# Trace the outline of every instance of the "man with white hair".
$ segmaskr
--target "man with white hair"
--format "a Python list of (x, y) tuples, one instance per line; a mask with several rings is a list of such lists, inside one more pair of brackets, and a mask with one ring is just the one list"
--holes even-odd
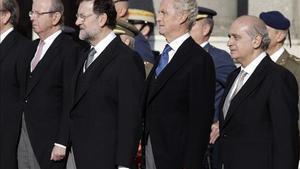
[(146, 169), (197, 169), (201, 167), (209, 139), (210, 127), (213, 118), (215, 86), (215, 76), (214, 65), (210, 55), (191, 38), (189, 32), (196, 19), (197, 11), (197, 5), (195, 0), (161, 0), (157, 22), (159, 26), (159, 33), (163, 35), (166, 39), (167, 43), (162, 53), (158, 64), (154, 66), (147, 79), (147, 89), (145, 93), (143, 108), (144, 112), (144, 123), (145, 125), (143, 143), (145, 149)]

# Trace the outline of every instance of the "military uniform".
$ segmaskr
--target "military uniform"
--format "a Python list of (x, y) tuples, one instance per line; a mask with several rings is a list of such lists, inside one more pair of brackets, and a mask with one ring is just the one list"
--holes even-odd
[[(128, 21), (134, 25), (141, 25), (141, 28), (139, 28), (139, 31), (143, 31), (144, 27), (149, 26), (150, 28), (149, 35), (153, 30), (153, 29), (155, 22), (155, 16), (154, 12), (153, 1), (151, 0), (130, 0), (129, 2), (128, 17)], [(141, 33), (139, 33), (135, 38), (134, 50), (138, 52), (144, 61), (145, 69), (147, 77), (148, 76), (156, 60), (155, 59), (156, 57), (153, 52), (151, 48), (151, 46), (146, 37)]]
[[(285, 50), (284, 52), (279, 58), (276, 62), (277, 63), (288, 69), (291, 73), (292, 72), (296, 79), (299, 87), (300, 83), (300, 58), (297, 57), (289, 53)], [(300, 104), (298, 104), (298, 107), (300, 111)], [(300, 90), (298, 90), (299, 95), (300, 97)], [(299, 121), (298, 124), (300, 127)], [(300, 101), (300, 98), (299, 99)]]

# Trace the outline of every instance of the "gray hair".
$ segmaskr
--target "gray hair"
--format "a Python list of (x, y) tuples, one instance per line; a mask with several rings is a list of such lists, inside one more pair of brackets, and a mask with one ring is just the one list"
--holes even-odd
[(19, 6), (17, 2), (15, 1), (17, 0), (3, 0), (3, 6), (4, 10), (6, 10), (11, 13), (11, 16), (9, 22), (14, 26), (16, 26), (18, 24), (19, 18)]
[(61, 23), (61, 26), (64, 22), (64, 6), (62, 2), (62, 0), (52, 0), (52, 4), (50, 8), (50, 11), (53, 11), (61, 13), (61, 18), (59, 22), (60, 25)]
[(270, 43), (270, 40), (267, 29), (263, 21), (259, 20), (258, 19), (256, 23), (255, 21), (252, 25), (249, 25), (247, 31), (246, 31), (249, 36), (253, 39), (258, 35), (262, 37), (262, 39), (261, 46), (260, 46), (264, 51), (267, 50), (268, 47)]
[(191, 30), (191, 29), (194, 24), (196, 20), (196, 18), (198, 11), (197, 4), (196, 0), (174, 0), (174, 8), (180, 12), (186, 13), (188, 15), (187, 17), (188, 29)]

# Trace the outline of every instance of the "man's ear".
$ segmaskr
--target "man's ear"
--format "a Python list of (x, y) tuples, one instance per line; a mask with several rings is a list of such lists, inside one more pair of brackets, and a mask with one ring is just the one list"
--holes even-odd
[(177, 19), (180, 24), (182, 24), (186, 22), (188, 17), (187, 14), (183, 13), (182, 14), (178, 14), (178, 19)]
[(2, 21), (4, 25), (7, 25), (9, 22), (11, 17), (11, 13), (9, 12), (4, 12), (2, 18), (4, 19), (1, 19), (1, 23)]
[(253, 44), (253, 48), (257, 49), (258, 48), (261, 46), (262, 42), (262, 36), (261, 35), (257, 35), (253, 40), (252, 42)]
[(108, 18), (107, 14), (105, 13), (101, 14), (98, 16), (99, 27), (100, 25), (101, 29), (103, 27), (106, 25)]
[(58, 25), (60, 21), (62, 18), (62, 14), (59, 12), (55, 12), (52, 16), (53, 20), (52, 18), (52, 24), (54, 25)]
[(203, 36), (209, 36), (211, 28), (211, 26), (207, 24), (203, 24)]
[(287, 32), (279, 31), (276, 33), (275, 40), (276, 38), (276, 42), (280, 43), (284, 42), (284, 41), (286, 37), (286, 33)]

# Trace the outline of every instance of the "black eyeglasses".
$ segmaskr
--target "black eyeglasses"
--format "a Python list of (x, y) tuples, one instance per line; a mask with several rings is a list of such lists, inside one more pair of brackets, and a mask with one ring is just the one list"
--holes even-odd
[(53, 11), (43, 12), (33, 11), (29, 11), (28, 15), (30, 16), (28, 17), (33, 17), (35, 15), (38, 17), (42, 15), (53, 13), (57, 12), (59, 11)]
[(94, 15), (92, 14), (86, 15), (80, 14), (76, 14), (76, 18), (79, 19), (81, 19), (83, 23), (87, 18)]

